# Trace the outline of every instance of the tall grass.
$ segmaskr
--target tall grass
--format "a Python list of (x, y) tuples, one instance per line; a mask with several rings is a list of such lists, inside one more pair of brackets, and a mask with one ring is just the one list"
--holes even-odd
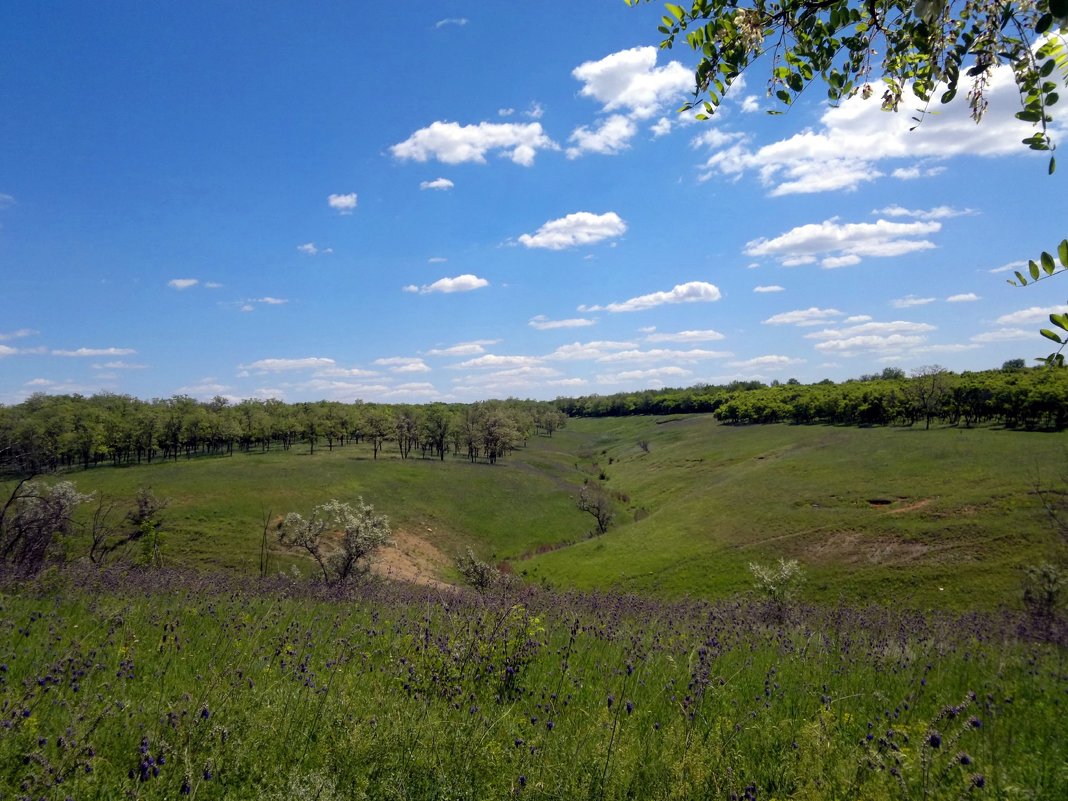
[(1062, 723), (1068, 682), (1063, 646), (1033, 640), (1014, 616), (901, 613), (881, 608), (795, 608), (784, 618), (744, 602), (663, 601), (612, 594), (551, 593), (526, 587), (492, 594), (442, 593), (373, 581), (345, 590), (318, 589), (279, 578), (262, 582), (168, 571), (92, 572), (72, 568), (45, 574), (30, 584), (0, 584), (0, 798), (47, 798), (588, 799), (1068, 798), (1068, 749)]

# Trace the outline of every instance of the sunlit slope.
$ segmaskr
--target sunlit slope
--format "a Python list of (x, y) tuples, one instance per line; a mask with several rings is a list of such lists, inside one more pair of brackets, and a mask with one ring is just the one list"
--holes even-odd
[(607, 535), (522, 562), (528, 575), (562, 585), (624, 588), (673, 594), (716, 594), (744, 589), (749, 585), (748, 563), (786, 557), (801, 560), (809, 576), (807, 591), (815, 600), (862, 599), (874, 601), (988, 607), (1017, 600), (1021, 566), (1052, 558), (1061, 547), (1035, 486), (1055, 486), (1068, 471), (1065, 435), (991, 430), (809, 427), (781, 426), (722, 427), (706, 416), (572, 420), (566, 435), (581, 440), (580, 466), (591, 475), (607, 474), (606, 485), (621, 495), (617, 525)]

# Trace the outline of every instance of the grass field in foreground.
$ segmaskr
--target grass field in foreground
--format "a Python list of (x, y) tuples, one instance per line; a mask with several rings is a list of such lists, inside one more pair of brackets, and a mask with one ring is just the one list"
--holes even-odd
[[(967, 609), (1018, 603), (1021, 567), (1065, 555), (1063, 546), (1034, 490), (1036, 485), (1059, 486), (1068, 468), (1067, 435), (980, 429), (843, 428), (826, 426), (721, 426), (708, 416), (576, 419), (552, 438), (537, 437), (496, 465), (470, 464), (464, 459), (403, 461), (387, 451), (375, 462), (364, 445), (307, 454), (305, 448), (114, 469), (107, 466), (70, 474), (81, 490), (128, 498), (142, 485), (169, 499), (166, 560), (172, 564), (257, 570), (263, 514), (307, 513), (317, 502), (361, 496), (390, 517), (395, 528), (427, 541), (448, 558), (468, 544), (485, 560), (511, 560), (516, 572), (554, 585), (717, 597), (749, 587), (748, 563), (784, 557), (801, 560), (808, 575), (806, 597), (828, 603), (842, 599)], [(606, 487), (618, 497), (616, 523), (604, 537), (585, 539), (594, 519), (576, 509), (574, 499), (584, 478), (597, 479), (603, 472)], [(284, 567), (291, 561), (276, 553), (274, 565)], [(436, 568), (448, 579), (448, 566)]]
[(35, 581), (0, 586), (0, 797), (64, 799), (369, 799), (392, 801), (745, 799), (749, 801), (1048, 799), (1068, 797), (1063, 711), (1067, 688), (1063, 648), (1018, 637), (1018, 619), (1003, 614), (958, 616), (855, 608), (794, 608), (783, 619), (752, 603), (663, 602), (631, 596), (560, 594), (529, 588), (492, 597), (369, 581), (332, 600), (277, 579), (258, 581), (146, 570), (130, 573), (48, 572)]

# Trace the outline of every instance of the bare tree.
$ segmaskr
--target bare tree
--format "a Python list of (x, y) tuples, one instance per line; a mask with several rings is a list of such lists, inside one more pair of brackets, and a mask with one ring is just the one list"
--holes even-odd
[(25, 479), (14, 488), (0, 513), (0, 562), (12, 565), (20, 574), (29, 575), (37, 573), (43, 566), (57, 540), (71, 533), (74, 528), (73, 514), (77, 506), (90, 500), (92, 496), (79, 493), (72, 482), (61, 481), (51, 485)]
[(597, 533), (602, 536), (608, 529), (614, 518), (610, 496), (599, 485), (587, 483), (581, 488), (577, 501), (578, 508), (594, 517), (597, 524)]

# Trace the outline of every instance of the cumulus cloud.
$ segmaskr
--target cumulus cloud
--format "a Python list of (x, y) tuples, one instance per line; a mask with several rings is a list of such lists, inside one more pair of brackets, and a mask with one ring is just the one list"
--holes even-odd
[(660, 348), (643, 351), (638, 349), (621, 351), (602, 356), (596, 360), (603, 363), (625, 362), (686, 363), (728, 357), (734, 354), (724, 351), (712, 351), (700, 349), (680, 350)]
[(19, 339), (35, 335), (39, 332), (35, 330), (27, 328), (23, 328), (10, 332), (0, 332), (0, 341), (7, 341), (15, 339)]
[(553, 360), (574, 361), (597, 361), (613, 353), (635, 348), (637, 343), (622, 341), (610, 341), (600, 340), (583, 343), (575, 342), (561, 346), (546, 357)]
[(753, 292), (756, 293), (774, 293), (784, 291), (783, 287), (779, 285), (761, 285), (754, 287)]
[(1054, 306), (1042, 307), (1034, 306), (1028, 308), (1000, 316), (996, 320), (997, 325), (1008, 326), (1037, 323), (1048, 321), (1050, 314), (1063, 314), (1066, 308), (1062, 306)]
[(306, 255), (313, 256), (321, 254), (326, 255), (334, 253), (332, 248), (319, 248), (313, 241), (296, 246), (298, 251)]
[(270, 372), (279, 372), (314, 369), (321, 370), (333, 368), (336, 364), (334, 359), (322, 357), (306, 357), (304, 358), (267, 358), (258, 360), (246, 365), (241, 365), (240, 369), (249, 371)]
[(775, 325), (786, 325), (809, 326), (821, 324), (832, 318), (841, 316), (842, 312), (832, 308), (824, 309), (816, 307), (811, 307), (803, 310), (795, 310), (777, 314), (763, 321), (764, 324)]
[(720, 299), (721, 293), (718, 287), (710, 283), (698, 281), (678, 285), (667, 291), (660, 291), (640, 296), (621, 302), (612, 303), (602, 306), (580, 306), (577, 311), (584, 312), (598, 311), (619, 312), (630, 312), (643, 310), (669, 304), (700, 302), (713, 302)]
[(930, 297), (925, 298), (916, 296), (911, 294), (904, 297), (890, 301), (892, 307), (900, 309), (926, 305), (935, 302), (936, 298)]
[(16, 354), (18, 353), (18, 349), (8, 346), (4, 345), (0, 345), (0, 357), (4, 357)]
[(631, 140), (637, 132), (636, 124), (624, 115), (614, 114), (601, 121), (599, 126), (592, 129), (586, 126), (577, 127), (569, 137), (569, 141), (575, 143), (565, 151), (568, 158), (573, 159), (590, 152), (608, 155), (614, 155), (628, 148)]
[[(733, 180), (746, 173), (755, 173), (772, 196), (840, 190), (852, 190), (885, 174), (878, 167), (883, 162), (906, 158), (940, 159), (960, 155), (996, 156), (1021, 153), (1019, 141), (1033, 132), (1032, 126), (1013, 118), (1020, 105), (1009, 65), (994, 68), (985, 96), (991, 104), (981, 125), (974, 124), (963, 91), (957, 100), (941, 107), (916, 127), (911, 110), (925, 106), (917, 97), (907, 97), (902, 112), (891, 114), (881, 111), (879, 97), (866, 100), (859, 94), (826, 111), (817, 127), (768, 145), (756, 147), (748, 137), (713, 153), (705, 165), (704, 178), (718, 176)], [(920, 177), (925, 171), (919, 167), (906, 167), (895, 173), (901, 179)]]
[(513, 355), (514, 356), (505, 356), (493, 354), (486, 354), (454, 365), (455, 368), (492, 368), (496, 369), (525, 367), (539, 364), (542, 360), (538, 357)]
[(614, 211), (598, 215), (590, 212), (575, 212), (564, 217), (546, 222), (533, 234), (523, 234), (517, 240), (526, 247), (559, 250), (577, 246), (590, 245), (612, 238), (620, 236), (627, 231), (627, 225)]
[(440, 177), (431, 181), (422, 181), (420, 184), (420, 190), (448, 190), (454, 188), (454, 182), (446, 178)]
[(427, 351), (427, 355), (440, 357), (449, 356), (459, 357), (477, 355), (485, 353), (485, 346), (496, 344), (501, 340), (477, 340), (475, 341), (458, 343), (449, 347), (432, 349)]
[(528, 325), (537, 330), (549, 330), (584, 327), (591, 326), (595, 324), (594, 320), (586, 318), (575, 318), (556, 320), (552, 320), (544, 315), (538, 315), (528, 320)]
[(879, 322), (869, 321), (850, 326), (807, 333), (805, 338), (821, 340), (815, 345), (816, 349), (824, 353), (837, 353), (844, 356), (856, 355), (860, 353), (884, 353), (890, 351), (898, 352), (917, 349), (925, 345), (928, 333), (936, 329), (934, 325), (904, 321)]
[(130, 348), (117, 348), (113, 347), (105, 348), (92, 348), (83, 347), (75, 349), (52, 349), (51, 354), (56, 356), (73, 357), (95, 357), (122, 356), (135, 354), (137, 351)]
[(431, 368), (420, 358), (416, 357), (389, 357), (376, 359), (373, 363), (376, 365), (388, 367), (392, 372), (401, 373), (406, 373), (429, 372)]
[(645, 337), (647, 342), (675, 342), (679, 343), (713, 341), (723, 340), (725, 338), (723, 334), (717, 331), (710, 329), (703, 330), (690, 330), (673, 333), (652, 333)]
[(750, 256), (768, 256), (778, 259), (785, 267), (815, 262), (822, 255), (822, 266), (827, 269), (857, 264), (864, 257), (892, 257), (936, 247), (933, 243), (920, 237), (941, 231), (941, 223), (933, 221), (895, 222), (880, 219), (873, 223), (840, 223), (836, 217), (820, 223), (798, 226), (777, 237), (752, 240), (745, 245), (744, 253)]
[(559, 146), (546, 135), (540, 123), (483, 123), (462, 126), (454, 122), (437, 121), (417, 131), (406, 140), (391, 147), (390, 151), (397, 159), (424, 162), (432, 158), (449, 165), (470, 162), (485, 164), (487, 152), (502, 152), (514, 162), (523, 166), (531, 166), (539, 149), (559, 150)]
[(676, 381), (687, 378), (693, 375), (692, 371), (673, 366), (639, 370), (633, 370), (597, 375), (597, 382), (608, 384), (629, 383), (643, 383), (648, 386), (657, 387), (664, 386), (670, 381)]
[(357, 206), (357, 194), (355, 192), (344, 194), (330, 194), (328, 197), (328, 205), (339, 212), (339, 214), (346, 215), (351, 214)]
[(649, 45), (613, 53), (597, 61), (585, 62), (572, 71), (572, 76), (583, 84), (579, 95), (597, 100), (606, 112), (621, 111), (634, 118), (643, 119), (651, 117), (665, 106), (674, 105), (677, 98), (692, 89), (693, 72), (676, 61), (657, 68), (657, 48)]
[(411, 293), (425, 294), (436, 293), (449, 293), (466, 292), (489, 286), (488, 280), (471, 274), (464, 274), (453, 277), (444, 277), (432, 283), (420, 286), (410, 285), (403, 287), (403, 291)]
[(378, 371), (373, 371), (357, 368), (328, 367), (315, 372), (314, 375), (318, 377), (371, 377), (379, 375)]
[(907, 167), (897, 168), (892, 171), (891, 176), (900, 180), (915, 180), (926, 177), (933, 177), (939, 175), (945, 171), (945, 167), (941, 166), (925, 166), (921, 164), (918, 164)]
[(764, 355), (741, 361), (734, 361), (728, 362), (728, 366), (744, 369), (762, 368), (767, 369), (780, 369), (784, 367), (805, 363), (806, 360), (802, 358), (795, 358), (782, 355)]
[(981, 343), (1012, 341), (1034, 339), (1038, 335), (1036, 331), (1010, 327), (997, 329), (975, 335), (970, 338), (972, 342)]
[(965, 302), (972, 302), (980, 300), (980, 296), (979, 296), (973, 292), (956, 294), (946, 297), (946, 302), (954, 303)]
[(167, 285), (172, 288), (179, 290), (187, 289), (197, 285), (199, 283), (199, 279), (193, 278), (176, 278), (168, 281)]
[(960, 209), (944, 205), (925, 210), (921, 209), (911, 210), (896, 204), (872, 211), (873, 214), (895, 217), (905, 217), (923, 220), (930, 220), (945, 219), (962, 216), (971, 216), (975, 214), (974, 210), (966, 208)]

